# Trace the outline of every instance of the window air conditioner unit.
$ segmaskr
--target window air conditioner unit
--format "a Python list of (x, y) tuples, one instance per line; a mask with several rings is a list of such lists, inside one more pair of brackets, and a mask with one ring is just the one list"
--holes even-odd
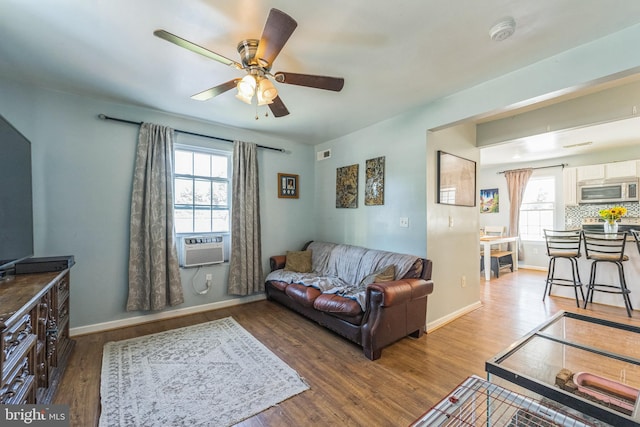
[(182, 247), (182, 267), (192, 267), (220, 263), (224, 262), (224, 250), (222, 237), (184, 237)]

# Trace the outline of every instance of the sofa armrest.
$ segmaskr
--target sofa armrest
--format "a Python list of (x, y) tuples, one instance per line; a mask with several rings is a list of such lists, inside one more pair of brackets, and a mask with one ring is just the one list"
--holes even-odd
[(433, 291), (433, 281), (421, 279), (403, 279), (393, 281), (368, 284), (367, 293), (370, 298), (372, 292), (379, 292), (382, 296), (381, 306), (391, 306), (396, 305), (419, 298), (425, 297)]
[(271, 256), (270, 259), (270, 265), (271, 271), (273, 271), (284, 268), (286, 264), (286, 255), (278, 255), (276, 256)]

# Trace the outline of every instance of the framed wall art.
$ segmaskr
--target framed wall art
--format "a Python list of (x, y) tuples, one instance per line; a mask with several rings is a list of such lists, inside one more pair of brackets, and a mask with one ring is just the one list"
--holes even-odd
[(451, 205), (476, 207), (476, 162), (442, 151), (437, 151), (437, 203)]
[(499, 188), (494, 188), (492, 189), (480, 189), (480, 213), (499, 213)]
[(384, 205), (384, 185), (385, 163), (385, 156), (372, 159), (366, 160), (365, 187), (365, 205), (369, 206), (376, 205)]
[(278, 198), (299, 198), (299, 177), (298, 175), (282, 173), (278, 173)]
[(337, 168), (336, 177), (336, 208), (358, 208), (358, 171), (359, 167), (358, 163), (353, 165)]

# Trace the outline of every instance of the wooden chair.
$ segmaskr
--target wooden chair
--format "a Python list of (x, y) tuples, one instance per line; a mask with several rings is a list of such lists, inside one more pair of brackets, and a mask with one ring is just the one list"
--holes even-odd
[[(510, 268), (510, 271), (513, 272), (513, 253), (508, 249), (507, 245), (500, 245), (500, 247), (491, 250), (491, 271), (493, 271), (496, 278), (499, 277), (499, 270), (505, 268)], [(504, 237), (505, 229), (507, 227), (501, 226), (484, 226), (484, 236)], [(483, 271), (484, 261), (484, 253), (481, 249), (480, 256), (481, 254), (481, 271)]]

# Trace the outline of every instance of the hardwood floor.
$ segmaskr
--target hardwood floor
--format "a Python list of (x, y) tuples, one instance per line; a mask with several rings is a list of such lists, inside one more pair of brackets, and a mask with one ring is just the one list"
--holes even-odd
[[(329, 425), (352, 426), (407, 426), (469, 376), (475, 374), (485, 378), (484, 362), (561, 309), (640, 326), (640, 313), (636, 311), (633, 319), (629, 319), (624, 308), (593, 304), (586, 310), (576, 308), (575, 300), (555, 297), (542, 301), (545, 273), (522, 269), (491, 280), (487, 285), (482, 278), (482, 307), (417, 339), (406, 338), (384, 349), (381, 359), (373, 362), (365, 358), (360, 348), (276, 303), (264, 301), (111, 331), (76, 337), (76, 346), (54, 402), (71, 406), (71, 426), (97, 426), (100, 410), (99, 392), (102, 349), (104, 343), (232, 316), (246, 329), (300, 374), (310, 385), (311, 389), (238, 424), (243, 427)], [(436, 287), (448, 285), (436, 283)]]

